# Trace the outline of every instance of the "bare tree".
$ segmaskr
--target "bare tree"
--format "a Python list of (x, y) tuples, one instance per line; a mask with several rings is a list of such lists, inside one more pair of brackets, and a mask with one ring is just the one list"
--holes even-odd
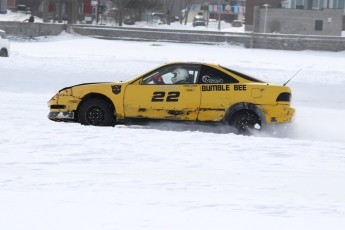
[(164, 0), (164, 11), (166, 15), (167, 20), (167, 24), (170, 25), (171, 19), (171, 12), (175, 3), (175, 0)]
[(185, 0), (185, 12), (183, 16), (184, 18), (182, 20), (184, 19), (184, 23), (186, 26), (187, 22), (189, 13), (191, 6), (191, 4), (192, 0)]
[(125, 13), (131, 12), (140, 17), (142, 13), (149, 9), (152, 10), (163, 10), (166, 14), (167, 12), (171, 12), (171, 8), (173, 7), (173, 2), (176, 0), (110, 0), (114, 3), (118, 10), (118, 19), (120, 27), (122, 24), (122, 20), (124, 16)]
[(130, 0), (111, 0), (117, 7), (118, 11), (117, 18), (116, 22), (117, 21), (119, 26), (123, 26), (122, 25), (124, 14), (125, 6), (127, 5)]
[(62, 23), (62, 8), (63, 0), (58, 0), (58, 2), (57, 2), (55, 7), (57, 7), (54, 9), (57, 9), (58, 19), (58, 23)]
[(67, 0), (53, 0), (54, 6), (54, 11), (53, 20), (54, 24), (57, 18), (58, 22), (58, 23), (62, 23), (62, 7), (63, 3)]
[(78, 0), (67, 0), (67, 16), (68, 24), (73, 24), (77, 22), (78, 16)]
[(49, 0), (43, 0), (43, 16), (42, 14), (43, 18), (43, 22), (48, 22), (48, 12)]

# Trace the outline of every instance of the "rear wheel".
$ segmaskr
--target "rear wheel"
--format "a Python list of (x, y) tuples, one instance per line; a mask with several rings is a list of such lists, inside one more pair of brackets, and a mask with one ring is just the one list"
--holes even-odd
[(114, 121), (114, 110), (112, 105), (111, 104), (104, 100), (98, 99), (90, 99), (82, 104), (79, 110), (78, 114), (79, 122), (84, 125), (103, 126), (112, 126)]
[(237, 112), (230, 118), (229, 125), (234, 128), (236, 133), (244, 135), (250, 135), (254, 133), (252, 132), (260, 131), (261, 129), (261, 121), (259, 117), (255, 112), (248, 110), (241, 110)]

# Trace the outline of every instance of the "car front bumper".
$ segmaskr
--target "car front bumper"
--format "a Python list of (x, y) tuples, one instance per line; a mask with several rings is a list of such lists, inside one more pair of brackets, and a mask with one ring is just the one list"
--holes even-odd
[(80, 101), (80, 99), (73, 96), (70, 88), (65, 88), (67, 89), (62, 90), (51, 98), (48, 102), (48, 106), (50, 110), (47, 118), (53, 121), (70, 121), (75, 122), (77, 118), (76, 117), (76, 112), (78, 104)]
[(48, 118), (53, 121), (75, 121), (75, 116), (74, 112), (51, 112), (48, 114)]

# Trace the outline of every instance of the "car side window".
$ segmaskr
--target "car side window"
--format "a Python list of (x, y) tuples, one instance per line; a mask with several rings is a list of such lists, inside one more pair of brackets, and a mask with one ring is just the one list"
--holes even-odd
[(165, 84), (164, 80), (163, 82), (162, 74), (164, 74), (160, 71), (156, 71), (143, 78), (142, 84), (144, 85), (159, 84)]
[(199, 65), (179, 65), (175, 64), (177, 65), (173, 65), (156, 70), (150, 73), (146, 76), (144, 76), (141, 84), (143, 85), (162, 84), (192, 84), (196, 83), (196, 81), (199, 71)]
[(145, 85), (150, 85), (155, 84), (159, 85), (164, 84), (171, 84), (171, 79), (173, 76), (173, 72), (172, 74), (173, 69), (170, 67), (165, 67), (152, 72), (143, 78), (142, 84)]
[(213, 68), (209, 66), (203, 66), (202, 68), (200, 77), (199, 82), (201, 84), (221, 84), (238, 83), (238, 80), (237, 80), (229, 75), (217, 69)]

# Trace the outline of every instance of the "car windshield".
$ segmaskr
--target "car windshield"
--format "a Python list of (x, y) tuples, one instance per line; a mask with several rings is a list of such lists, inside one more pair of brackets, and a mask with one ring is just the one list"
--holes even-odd
[(236, 75), (249, 81), (261, 83), (265, 83), (265, 82), (256, 78), (243, 73), (241, 73), (237, 71), (221, 66), (220, 67)]

